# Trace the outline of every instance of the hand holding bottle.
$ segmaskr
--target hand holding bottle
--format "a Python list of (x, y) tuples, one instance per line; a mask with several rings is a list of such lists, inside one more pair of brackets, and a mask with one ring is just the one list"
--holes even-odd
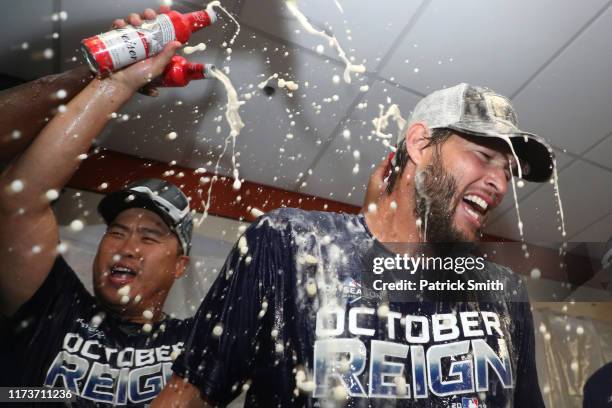
[(193, 32), (197, 31), (217, 21), (216, 13), (211, 8), (184, 14), (165, 8), (158, 15), (151, 9), (145, 10), (142, 17), (134, 13), (129, 15), (127, 24), (122, 20), (115, 20), (115, 29), (83, 40), (81, 48), (88, 63), (93, 71), (103, 76), (158, 54), (172, 41), (187, 42)]

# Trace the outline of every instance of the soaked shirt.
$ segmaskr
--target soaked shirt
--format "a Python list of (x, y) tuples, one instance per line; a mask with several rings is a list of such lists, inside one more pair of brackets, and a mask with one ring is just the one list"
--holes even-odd
[[(150, 333), (143, 333), (143, 325), (122, 321), (111, 315), (103, 313), (93, 296), (89, 294), (74, 272), (62, 257), (58, 257), (45, 281), (35, 294), (28, 300), (6, 324), (2, 334), (3, 366), (1, 377), (2, 386), (60, 387), (68, 388), (78, 396), (72, 406), (81, 407), (105, 407), (116, 406), (145, 407), (159, 393), (171, 375), (171, 365), (182, 349), (183, 341), (188, 332), (189, 320), (166, 319), (152, 325)], [(52, 406), (47, 402), (41, 406)]]
[(612, 363), (608, 363), (596, 371), (587, 381), (583, 390), (583, 408), (612, 408)]
[[(504, 299), (470, 302), (456, 302), (443, 299), (424, 302), (385, 302), (360, 287), (362, 275), (368, 273), (366, 257), (384, 250), (367, 228), (363, 216), (282, 208), (261, 217), (248, 228), (232, 250), (219, 276), (196, 314), (193, 328), (185, 343), (185, 350), (174, 364), (173, 371), (196, 386), (209, 400), (224, 405), (246, 390), (246, 407), (449, 407), (543, 407), (535, 366), (533, 325), (529, 304)], [(488, 276), (504, 280), (524, 292), (524, 285), (510, 270), (490, 264), (487, 270)]]

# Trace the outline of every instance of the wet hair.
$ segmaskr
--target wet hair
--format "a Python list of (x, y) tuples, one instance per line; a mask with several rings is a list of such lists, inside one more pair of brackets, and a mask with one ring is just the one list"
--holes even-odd
[[(388, 179), (387, 188), (386, 187), (387, 194), (391, 194), (395, 186), (396, 182), (400, 179), (407, 164), (410, 158), (407, 151), (405, 137), (401, 141), (396, 147), (395, 162), (395, 166), (392, 166)], [(429, 141), (426, 147), (433, 146), (441, 146), (454, 132), (453, 130), (445, 128), (438, 128), (434, 129), (430, 129), (430, 136)], [(408, 123), (402, 130), (402, 135), (405, 135), (409, 127)]]

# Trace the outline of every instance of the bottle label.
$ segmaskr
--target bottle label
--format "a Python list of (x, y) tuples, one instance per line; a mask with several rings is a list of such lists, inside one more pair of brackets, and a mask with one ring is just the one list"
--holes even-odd
[(113, 62), (113, 70), (117, 70), (157, 54), (161, 51), (166, 44), (175, 39), (175, 34), (174, 27), (169, 17), (165, 14), (161, 14), (154, 20), (147, 20), (139, 27), (127, 26), (121, 29), (116, 29), (98, 36), (99, 40), (104, 44)]

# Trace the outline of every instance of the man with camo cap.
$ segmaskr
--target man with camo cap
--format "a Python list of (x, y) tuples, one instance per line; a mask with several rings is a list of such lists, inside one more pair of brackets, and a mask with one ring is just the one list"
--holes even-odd
[[(518, 130), (515, 112), (507, 98), (481, 87), (462, 84), (431, 93), (420, 102), (399, 137), (385, 192), (378, 198), (376, 210), (356, 215), (283, 208), (268, 213), (255, 221), (238, 241), (194, 319), (194, 324), (183, 353), (173, 366), (174, 376), (152, 406), (224, 406), (245, 390), (247, 407), (333, 406), (362, 407), (544, 407), (536, 373), (533, 322), (524, 282), (508, 268), (490, 262), (473, 277), (481, 281), (493, 280), (503, 282), (506, 291), (467, 294), (464, 298), (451, 293), (437, 294), (421, 300), (395, 301), (366, 288), (366, 277), (372, 274), (371, 259), (395, 257), (387, 244), (420, 243), (431, 245), (477, 241), (491, 211), (502, 201), (513, 175), (541, 183), (551, 176), (553, 160), (548, 147), (538, 136)], [(424, 270), (417, 270), (414, 277), (426, 277)]]

